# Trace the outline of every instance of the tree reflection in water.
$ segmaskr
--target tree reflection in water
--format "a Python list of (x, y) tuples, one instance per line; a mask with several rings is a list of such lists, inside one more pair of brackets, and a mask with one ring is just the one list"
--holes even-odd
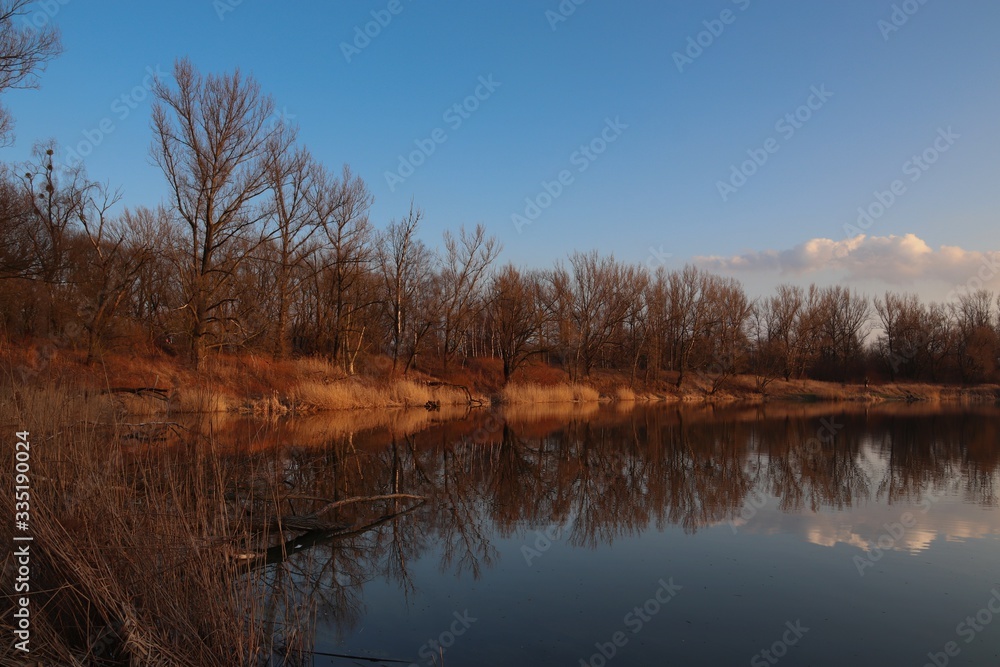
[[(460, 419), (399, 416), (398, 422), (355, 429), (302, 426), (301, 421), (261, 426), (235, 423), (228, 430), (236, 442), (254, 427), (256, 448), (232, 454), (232, 463), (247, 470), (246, 485), (228, 491), (229, 504), (248, 522), (263, 511), (305, 517), (324, 504), (348, 498), (408, 494), (425, 500), (397, 498), (345, 505), (328, 514), (326, 526), (308, 531), (269, 530), (263, 554), (250, 563), (275, 634), (291, 645), (320, 619), (343, 635), (352, 633), (366, 612), (363, 589), (374, 578), (394, 582), (407, 598), (415, 591), (409, 565), (432, 551), (439, 555), (441, 571), (478, 579), (499, 557), (494, 539), (523, 538), (533, 529), (554, 525), (567, 527), (570, 546), (592, 549), (648, 529), (679, 525), (688, 533), (735, 519), (752, 495), (774, 495), (782, 512), (838, 510), (869, 502), (917, 502), (927, 493), (953, 493), (982, 506), (996, 505), (997, 435), (996, 408), (923, 409), (910, 406), (766, 405), (747, 407), (649, 407), (496, 413), (475, 412)], [(831, 422), (837, 435), (817, 448), (808, 445)]]

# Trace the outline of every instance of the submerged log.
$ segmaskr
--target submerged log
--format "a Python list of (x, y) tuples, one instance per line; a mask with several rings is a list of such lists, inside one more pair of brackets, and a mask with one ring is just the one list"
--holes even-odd
[[(408, 513), (421, 506), (425, 501), (421, 501), (402, 510), (383, 515), (367, 523), (350, 526), (331, 524), (327, 528), (308, 530), (279, 544), (262, 551), (235, 551), (230, 554), (232, 558), (246, 562), (252, 569), (284, 562), (289, 555), (303, 551), (319, 544), (327, 543), (333, 540), (359, 535)], [(418, 496), (408, 496), (404, 494), (395, 494), (391, 497), (400, 497), (421, 498)]]
[[(305, 515), (295, 515), (273, 516), (255, 523), (253, 527), (257, 529), (276, 530), (286, 530), (302, 532), (343, 529), (347, 527), (340, 524), (332, 523), (322, 518), (324, 515), (337, 508), (352, 504), (369, 501), (390, 500), (426, 500), (426, 497), (408, 494), (387, 494), (383, 495), (354, 497), (336, 501), (328, 501), (320, 509)], [(307, 498), (311, 500), (324, 500), (326, 499)]]

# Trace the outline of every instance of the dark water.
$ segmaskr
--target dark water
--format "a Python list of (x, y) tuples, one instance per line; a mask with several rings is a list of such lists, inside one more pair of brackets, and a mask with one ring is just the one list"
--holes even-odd
[(481, 413), (464, 420), (317, 435), (291, 429), (279, 438), (323, 441), (284, 450), (282, 462), (292, 486), (326, 498), (401, 493), (426, 497), (350, 505), (338, 517), (346, 526), (377, 525), (353, 535), (307, 539), (277, 567), (315, 615), (315, 665), (379, 664), (320, 655), (326, 653), (383, 658), (418, 664), (473, 665), (1000, 665), (1000, 513), (997, 508), (1000, 409), (988, 408), (865, 407), (810, 405), (684, 409), (670, 407), (594, 410), (551, 414)]

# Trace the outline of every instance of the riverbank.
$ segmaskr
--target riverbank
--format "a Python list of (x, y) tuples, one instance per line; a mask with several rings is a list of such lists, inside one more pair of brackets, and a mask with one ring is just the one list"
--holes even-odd
[(389, 359), (370, 359), (352, 376), (336, 366), (317, 358), (277, 360), (259, 355), (216, 355), (198, 371), (178, 358), (160, 353), (106, 355), (98, 362), (87, 366), (84, 353), (27, 346), (6, 346), (0, 353), (4, 382), (9, 388), (0, 399), (28, 403), (52, 401), (52, 389), (76, 394), (93, 412), (144, 415), (183, 413), (236, 413), (265, 416), (347, 410), (425, 407), (508, 405), (550, 403), (631, 402), (675, 402), (858, 401), (997, 402), (1000, 398), (1000, 385), (966, 387), (920, 383), (845, 384), (808, 380), (772, 380), (765, 382), (754, 376), (733, 376), (713, 387), (712, 378), (690, 373), (678, 388), (675, 374), (664, 373), (654, 381), (632, 380), (625, 374), (601, 370), (578, 382), (559, 369), (542, 364), (528, 365), (505, 387), (497, 360), (472, 360), (457, 368), (412, 371), (404, 376), (393, 374)]

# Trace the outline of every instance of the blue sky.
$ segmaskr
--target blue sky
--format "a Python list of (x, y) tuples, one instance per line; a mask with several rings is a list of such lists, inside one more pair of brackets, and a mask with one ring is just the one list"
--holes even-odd
[[(1000, 250), (996, 232), (1000, 143), (1000, 6), (994, 0), (818, 1), (713, 0), (709, 2), (581, 2), (546, 0), (531, 2), (399, 0), (393, 16), (390, 0), (339, 3), (186, 0), (170, 3), (54, 1), (36, 4), (35, 21), (47, 20), (52, 6), (67, 49), (41, 77), (41, 89), (8, 92), (3, 99), (17, 117), (17, 143), (2, 159), (23, 160), (36, 139), (53, 138), (68, 148), (101, 136), (85, 163), (91, 177), (122, 187), (128, 204), (154, 204), (166, 196), (165, 181), (150, 159), (149, 97), (140, 100), (147, 67), (168, 72), (175, 58), (188, 55), (203, 72), (242, 69), (253, 74), (301, 129), (301, 140), (333, 169), (346, 162), (367, 181), (377, 200), (372, 215), (377, 227), (405, 213), (411, 198), (427, 213), (423, 237), (435, 244), (443, 230), (482, 222), (504, 243), (503, 259), (527, 266), (545, 266), (575, 250), (597, 249), (634, 262), (655, 263), (649, 248), (671, 255), (669, 267), (703, 256), (717, 257), (710, 264), (761, 288), (774, 282), (851, 279), (870, 291), (892, 283), (892, 277), (870, 272), (871, 264), (916, 267), (904, 279), (937, 298), (979, 261), (969, 253), (942, 275), (936, 263), (955, 260), (954, 253), (938, 253), (939, 246), (955, 246), (968, 253)], [(926, 244), (886, 242), (855, 255), (846, 227), (898, 179), (904, 192), (864, 233), (878, 237), (913, 235)], [(517, 229), (511, 220), (566, 169), (568, 183), (532, 223)], [(776, 150), (724, 202), (718, 183), (767, 145)], [(903, 166), (949, 130), (954, 140), (914, 182)], [(385, 175), (417, 148), (417, 140), (435, 149), (412, 174), (390, 189)], [(836, 271), (812, 272), (826, 255), (802, 251), (816, 238), (836, 241), (833, 252), (851, 256)], [(373, 20), (372, 11), (392, 18), (367, 45), (355, 35)], [(704, 48), (679, 71), (675, 56), (700, 35)], [(584, 157), (579, 148), (602, 136), (614, 138), (600, 155)], [(805, 120), (790, 134), (775, 123), (798, 110)], [(482, 96), (463, 117), (447, 111), (477, 92)], [(114, 101), (136, 88), (134, 110)], [(94, 133), (107, 118), (115, 128), (104, 137)], [(894, 252), (918, 247), (920, 262)], [(896, 4), (898, 30), (886, 31), (892, 18)], [(814, 89), (833, 94), (820, 103)]]

